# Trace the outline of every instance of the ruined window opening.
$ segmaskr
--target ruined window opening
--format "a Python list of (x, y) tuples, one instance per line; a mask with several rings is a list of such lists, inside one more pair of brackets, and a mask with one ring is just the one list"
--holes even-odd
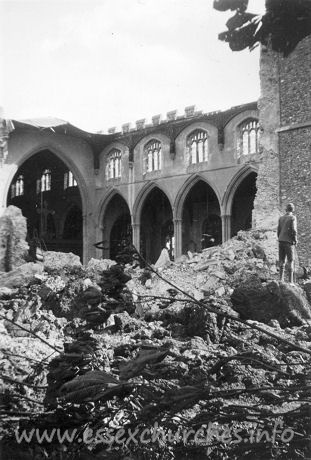
[(11, 187), (11, 198), (24, 195), (24, 179), (23, 175), (20, 175), (15, 182)]
[(145, 172), (150, 172), (160, 170), (162, 169), (162, 164), (161, 143), (156, 140), (152, 140), (145, 146), (144, 151), (144, 162), (145, 166), (144, 168)]
[(188, 136), (187, 141), (187, 145), (189, 150), (190, 158), (190, 163), (193, 164), (200, 163), (208, 161), (208, 132), (199, 129), (194, 131)]
[(71, 171), (67, 171), (64, 175), (64, 189), (66, 189), (70, 187), (74, 187), (78, 185), (76, 179), (75, 179), (73, 174)]
[(48, 191), (52, 190), (51, 189), (51, 171), (48, 169), (47, 169), (43, 171), (41, 178), (37, 180), (37, 193)]
[(252, 119), (254, 120), (248, 120), (239, 126), (238, 149), (238, 157), (245, 155), (254, 154), (258, 153), (259, 141), (259, 137), (260, 133), (258, 120)]
[(107, 179), (111, 179), (120, 178), (121, 176), (121, 151), (117, 149), (113, 149), (108, 155), (107, 159), (106, 174)]

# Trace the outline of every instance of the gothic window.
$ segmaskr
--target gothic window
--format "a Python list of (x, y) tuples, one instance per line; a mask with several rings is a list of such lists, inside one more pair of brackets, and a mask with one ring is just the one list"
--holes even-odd
[(190, 157), (190, 163), (193, 164), (200, 163), (208, 161), (208, 134), (205, 130), (197, 129), (190, 134), (187, 139), (187, 146), (189, 151)]
[(15, 183), (12, 184), (11, 189), (11, 198), (13, 198), (17, 196), (21, 196), (24, 195), (24, 179), (23, 175), (20, 175), (15, 182)]
[(253, 154), (258, 153), (259, 141), (259, 124), (258, 120), (252, 119), (253, 120), (248, 120), (239, 126), (238, 147), (238, 157), (245, 155)]
[(43, 171), (41, 178), (37, 180), (37, 193), (43, 192), (51, 190), (51, 171), (48, 169), (47, 169)]
[(112, 149), (108, 155), (107, 160), (106, 173), (107, 179), (113, 179), (120, 178), (121, 176), (121, 151), (117, 149)]
[(67, 171), (64, 175), (64, 189), (67, 189), (69, 187), (73, 187), (77, 186), (77, 182), (74, 177), (72, 172), (71, 171)]
[(153, 139), (145, 145), (144, 150), (144, 171), (146, 172), (150, 172), (154, 171), (161, 170), (162, 166), (162, 164), (161, 143), (157, 140)]

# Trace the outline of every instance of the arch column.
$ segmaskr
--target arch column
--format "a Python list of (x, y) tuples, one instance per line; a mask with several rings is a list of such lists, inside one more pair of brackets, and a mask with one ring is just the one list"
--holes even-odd
[(181, 256), (182, 254), (182, 219), (180, 218), (175, 218), (174, 221), (174, 227), (175, 247), (175, 260)]
[(140, 223), (132, 223), (132, 240), (133, 244), (138, 251), (139, 253), (140, 251), (140, 231), (141, 227)]
[(222, 216), (221, 214), (222, 226), (222, 242), (224, 242), (231, 238), (231, 215), (229, 214), (223, 214)]
[[(99, 242), (104, 240), (104, 231), (105, 229), (104, 225), (98, 225), (96, 228), (96, 239), (95, 243)], [(103, 250), (101, 249), (95, 248), (95, 257), (99, 259), (101, 259), (103, 256)]]
[(83, 251), (83, 259), (82, 263), (86, 263), (89, 259), (89, 244), (88, 225), (88, 221), (87, 216), (84, 212), (82, 216), (83, 222), (82, 227), (82, 231)]

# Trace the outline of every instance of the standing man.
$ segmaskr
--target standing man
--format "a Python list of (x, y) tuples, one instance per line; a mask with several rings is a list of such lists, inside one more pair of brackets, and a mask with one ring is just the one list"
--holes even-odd
[(293, 213), (295, 209), (294, 205), (291, 203), (289, 203), (286, 208), (286, 214), (279, 218), (277, 234), (279, 243), (279, 255), (280, 277), (281, 281), (284, 281), (284, 274), (286, 259), (289, 265), (289, 282), (293, 284), (294, 272), (294, 261), (295, 253), (294, 246), (298, 244), (297, 237), (297, 220)]

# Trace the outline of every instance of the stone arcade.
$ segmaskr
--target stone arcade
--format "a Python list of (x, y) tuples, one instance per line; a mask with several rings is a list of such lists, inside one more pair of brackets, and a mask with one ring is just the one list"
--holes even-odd
[[(311, 239), (310, 120), (311, 94), (308, 76), (311, 62), (309, 37), (299, 43), (296, 49), (286, 58), (262, 48), (261, 56), (261, 96), (258, 106), (256, 102), (234, 107), (226, 111), (203, 114), (196, 111), (194, 106), (185, 108), (185, 115), (178, 116), (176, 111), (168, 112), (165, 121), (159, 116), (153, 116), (151, 124), (145, 124), (145, 120), (138, 120), (134, 129), (127, 122), (119, 133), (114, 127), (106, 134), (89, 134), (61, 120), (54, 119), (25, 122), (2, 119), (1, 134), (0, 196), (2, 209), (10, 203), (20, 207), (27, 218), (29, 238), (37, 234), (50, 250), (71, 251), (82, 256), (85, 263), (92, 257), (114, 257), (123, 241), (132, 240), (149, 262), (155, 262), (164, 246), (168, 248), (171, 256), (176, 258), (188, 251), (198, 251), (226, 240), (239, 230), (254, 227), (274, 228), (280, 213), (288, 200), (296, 203), (299, 226), (299, 256), (304, 264), (309, 263)], [(93, 245), (102, 241), (100, 250)]]
[[(259, 159), (259, 129), (257, 103), (250, 103), (222, 112), (203, 114), (195, 111), (194, 107), (188, 107), (184, 116), (178, 117), (172, 112), (167, 114), (167, 119), (162, 122), (154, 116), (152, 125), (145, 125), (143, 120), (138, 121), (135, 129), (130, 129), (129, 125), (124, 125), (121, 134), (111, 129), (109, 134), (90, 134), (59, 120), (32, 121), (27, 124), (12, 120), (7, 153), (1, 168), (6, 180), (1, 183), (2, 188), (3, 206), (11, 204), (21, 208), (28, 221), (28, 232), (30, 239), (35, 233), (44, 241), (48, 249), (74, 252), (80, 255), (86, 260), (93, 256), (114, 257), (123, 241), (132, 238), (135, 245), (150, 262), (156, 262), (163, 246), (167, 246), (172, 256), (177, 257), (189, 250), (198, 251), (208, 246), (221, 243), (239, 230), (251, 228), (251, 215), (256, 189), (255, 185)], [(95, 249), (94, 244), (100, 241), (102, 249)]]

